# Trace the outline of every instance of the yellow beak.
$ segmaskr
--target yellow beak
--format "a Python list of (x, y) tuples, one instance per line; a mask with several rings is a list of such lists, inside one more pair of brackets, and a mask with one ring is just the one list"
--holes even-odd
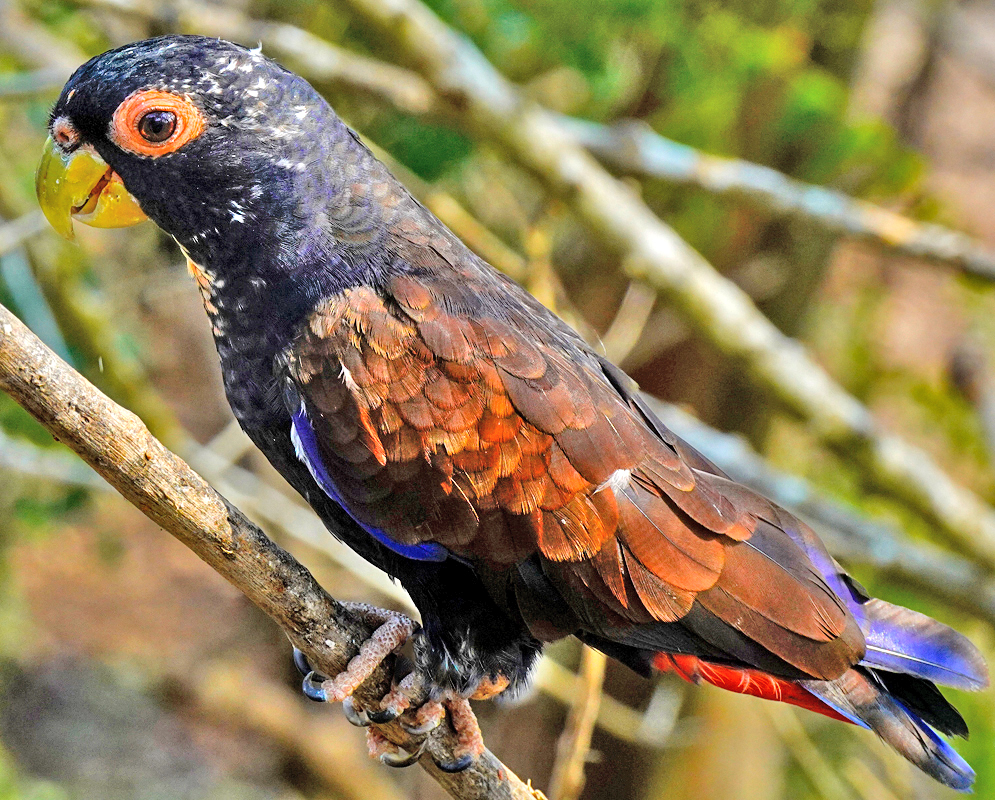
[(64, 153), (49, 136), (36, 175), (36, 190), (41, 208), (49, 222), (58, 233), (70, 241), (74, 240), (73, 218), (94, 227), (110, 228), (130, 226), (147, 219), (134, 197), (126, 190), (118, 175), (90, 148), (80, 148), (69, 154)]

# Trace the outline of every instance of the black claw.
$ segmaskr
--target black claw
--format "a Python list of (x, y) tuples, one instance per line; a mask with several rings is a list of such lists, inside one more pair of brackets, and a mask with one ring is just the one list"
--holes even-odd
[(357, 727), (368, 727), (371, 723), (366, 711), (357, 709), (352, 698), (348, 696), (342, 703), (343, 712), (348, 722)]
[(294, 646), (293, 651), (293, 663), (302, 676), (306, 676), (313, 671), (304, 653)]
[(316, 675), (312, 670), (304, 678), (302, 682), (302, 693), (309, 699), (316, 702), (329, 702), (327, 694), (322, 686), (324, 679), (321, 675)]
[(474, 756), (468, 754), (460, 758), (450, 762), (443, 762), (435, 761), (436, 766), (443, 772), (452, 774), (462, 772), (466, 770), (472, 766), (476, 760)]
[(371, 723), (378, 724), (385, 724), (393, 721), (401, 714), (397, 709), (391, 708), (375, 711), (366, 710), (366, 714)]
[(409, 735), (416, 736), (426, 735), (436, 729), (441, 723), (443, 717), (440, 716), (420, 725), (410, 725), (402, 720), (399, 724)]
[(415, 752), (410, 754), (401, 749), (396, 753), (386, 753), (380, 756), (381, 763), (394, 768), (402, 768), (410, 766), (418, 762), (424, 752), (427, 743), (423, 741)]

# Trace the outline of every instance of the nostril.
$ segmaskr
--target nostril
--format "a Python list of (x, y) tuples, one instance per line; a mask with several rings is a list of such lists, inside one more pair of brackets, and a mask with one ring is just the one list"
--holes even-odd
[(80, 141), (80, 136), (70, 121), (64, 117), (60, 117), (53, 122), (52, 127), (52, 134), (53, 138), (63, 150), (70, 151), (76, 148)]

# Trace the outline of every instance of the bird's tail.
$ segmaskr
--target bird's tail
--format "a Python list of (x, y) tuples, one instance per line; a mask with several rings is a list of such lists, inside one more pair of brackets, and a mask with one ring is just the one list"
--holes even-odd
[(728, 690), (772, 700), (785, 702), (869, 729), (922, 770), (944, 784), (961, 791), (969, 791), (976, 775), (971, 768), (937, 733), (966, 736), (969, 731), (962, 717), (937, 689), (935, 683), (963, 689), (980, 689), (988, 685), (987, 667), (980, 653), (967, 639), (945, 625), (916, 612), (875, 599), (862, 604), (859, 609), (867, 650), (862, 662), (832, 681), (807, 680), (795, 681), (775, 677), (760, 671), (710, 662), (691, 655), (657, 654), (652, 663), (657, 670), (674, 673), (692, 683), (706, 682)]

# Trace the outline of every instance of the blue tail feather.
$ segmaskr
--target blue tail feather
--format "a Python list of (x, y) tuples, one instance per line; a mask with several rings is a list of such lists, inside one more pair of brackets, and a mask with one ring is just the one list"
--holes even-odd
[(887, 692), (886, 688), (869, 673), (852, 668), (838, 679), (831, 681), (808, 680), (799, 682), (812, 694), (855, 723), (872, 730), (884, 741), (929, 775), (948, 786), (962, 792), (970, 791), (975, 779), (975, 773), (962, 757), (915, 713), (899, 700)]
[(876, 668), (913, 675), (939, 684), (967, 690), (978, 690), (988, 685), (988, 672), (983, 658), (978, 650), (964, 637), (949, 627), (919, 613), (873, 598), (862, 606), (867, 618), (865, 633), (867, 651), (862, 664)]

